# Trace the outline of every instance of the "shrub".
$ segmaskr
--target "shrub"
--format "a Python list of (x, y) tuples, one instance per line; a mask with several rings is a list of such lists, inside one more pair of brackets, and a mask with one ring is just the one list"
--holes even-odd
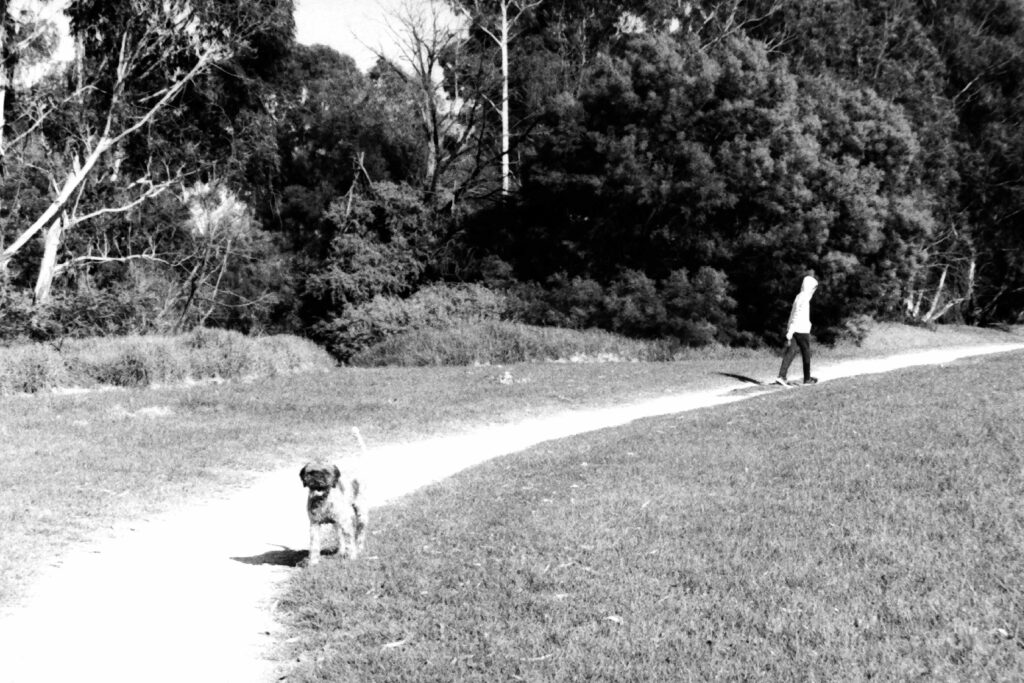
[(425, 287), (406, 299), (390, 296), (377, 296), (365, 304), (348, 308), (339, 316), (317, 326), (316, 333), (334, 355), (344, 360), (387, 339), (404, 332), (428, 329), (446, 329), (457, 324), (475, 323), (499, 319), (506, 307), (505, 298), (482, 286), (469, 284), (451, 285), (442, 284)]
[(91, 338), (66, 342), (61, 349), (71, 377), (78, 385), (88, 386), (95, 384), (130, 387), (148, 386), (154, 383), (168, 383), (184, 380), (189, 374), (189, 366), (186, 354), (175, 348), (173, 337), (146, 336), (132, 336), (120, 338)]
[(406, 366), (494, 364), (546, 361), (634, 360), (659, 361), (672, 359), (680, 350), (679, 345), (671, 340), (645, 341), (630, 339), (601, 330), (571, 330), (560, 328), (542, 327), (504, 321), (488, 321), (478, 323), (440, 328), (427, 328), (412, 330), (390, 338), (352, 357), (351, 362), (356, 365), (369, 366), (399, 365)]
[(112, 362), (105, 367), (105, 376), (97, 378), (101, 383), (118, 386), (148, 386), (154, 378), (153, 374), (147, 363), (146, 355), (137, 347), (127, 347), (119, 350)]
[(10, 341), (35, 337), (37, 323), (33, 307), (31, 294), (26, 291), (21, 291), (6, 287), (0, 287), (0, 339)]
[(595, 280), (583, 277), (575, 277), (570, 280), (561, 272), (549, 280), (550, 290), (550, 306), (553, 311), (546, 316), (545, 324), (578, 329), (604, 326), (608, 317), (606, 310), (606, 298), (604, 288)]
[(309, 293), (342, 306), (363, 305), (379, 296), (406, 296), (413, 290), (429, 263), (435, 236), (431, 212), (415, 189), (405, 185), (378, 181), (369, 195), (358, 191), (351, 197), (336, 201), (325, 216), (337, 231), (331, 242), (329, 254), (322, 267), (311, 276), (307, 284)]
[(40, 344), (22, 344), (10, 347), (0, 357), (0, 394), (38, 391), (57, 387), (106, 385), (136, 387), (194, 379), (266, 376), (331, 368), (335, 364), (328, 353), (308, 340), (286, 335), (249, 338), (235, 332), (201, 329), (184, 336), (136, 336), (117, 338), (91, 338), (65, 341), (59, 348)]
[(843, 323), (842, 327), (837, 336), (838, 341), (852, 343), (859, 348), (876, 324), (870, 315), (862, 314), (848, 317)]
[(190, 376), (196, 379), (213, 378), (228, 379), (242, 377), (255, 373), (259, 364), (252, 340), (235, 331), (209, 328), (198, 328), (184, 337), (183, 342), (188, 352)]
[(160, 308), (160, 303), (151, 292), (145, 292), (135, 288), (131, 282), (126, 282), (101, 290), (83, 288), (74, 292), (57, 292), (50, 303), (40, 310), (39, 318), (46, 321), (49, 332), (48, 338), (72, 337), (78, 338), (141, 334), (151, 330)]
[(601, 328), (632, 336), (651, 339), (672, 338), (689, 347), (732, 343), (749, 344), (754, 341), (752, 336), (738, 332), (735, 314), (736, 302), (729, 294), (730, 286), (725, 273), (709, 267), (701, 267), (693, 276), (685, 268), (671, 272), (665, 280), (656, 281), (640, 270), (624, 270), (606, 286), (586, 277), (568, 278), (563, 272), (549, 279), (545, 288), (535, 283), (515, 283), (508, 285), (510, 293), (508, 308), (513, 318), (530, 324), (551, 325), (576, 329)]
[(635, 270), (624, 270), (610, 286), (606, 298), (606, 305), (609, 315), (611, 329), (624, 334), (648, 337), (658, 336), (666, 327), (667, 313), (656, 283), (643, 272)]
[(181, 343), (187, 350), (191, 377), (197, 379), (215, 377), (226, 379), (257, 375), (268, 376), (332, 368), (335, 364), (330, 355), (321, 347), (309, 340), (291, 335), (271, 335), (259, 337), (248, 337), (240, 333), (228, 330), (199, 328), (181, 338)]
[(99, 384), (130, 387), (147, 386), (154, 379), (153, 374), (147, 364), (145, 355), (136, 345), (125, 348), (111, 348), (110, 351), (94, 358), (92, 362), (84, 364), (88, 369), (88, 376)]
[(668, 326), (666, 331), (679, 338), (681, 342), (689, 346), (703, 346), (716, 342), (724, 344), (737, 341), (737, 323), (733, 313), (737, 303), (728, 293), (729, 287), (726, 274), (709, 267), (701, 267), (692, 279), (686, 269), (674, 270), (662, 285), (662, 295), (665, 301)]
[(34, 393), (55, 388), (64, 385), (67, 380), (67, 372), (59, 353), (50, 346), (41, 344), (28, 344), (5, 349), (0, 359), (0, 394), (19, 393)]
[(259, 375), (272, 377), (277, 375), (311, 371), (330, 368), (335, 364), (333, 360), (324, 349), (308, 339), (289, 335), (272, 335), (254, 339), (253, 350)]

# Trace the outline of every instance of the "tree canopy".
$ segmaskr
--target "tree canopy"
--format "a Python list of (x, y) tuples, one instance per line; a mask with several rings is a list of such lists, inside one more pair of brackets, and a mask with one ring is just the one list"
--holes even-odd
[[(53, 50), (53, 30), (3, 5), (0, 225), (0, 318), (24, 321), (7, 334), (60, 334), (83, 330), (159, 330), (199, 324), (298, 331), (328, 342), (343, 356), (357, 348), (370, 320), (391, 305), (443, 284), (474, 282), (505, 298), (507, 316), (539, 324), (606, 328), (630, 335), (674, 338), (683, 344), (776, 342), (800, 277), (812, 271), (821, 283), (815, 306), (816, 333), (827, 340), (861, 316), (919, 321), (1018, 322), (1024, 309), (1024, 5), (1011, 0), (687, 0), (493, 0), (423, 0), (424, 13), (396, 16), (391, 24), (407, 61), (380, 60), (367, 74), (332, 48), (295, 43), (292, 0), (73, 0), (66, 10), (78, 49), (75, 61), (32, 81), (18, 76)], [(97, 314), (96, 301), (118, 302), (117, 324)]]

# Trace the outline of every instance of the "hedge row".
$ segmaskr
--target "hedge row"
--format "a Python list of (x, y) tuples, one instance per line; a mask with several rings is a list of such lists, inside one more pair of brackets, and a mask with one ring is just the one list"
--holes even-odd
[(365, 366), (410, 366), (500, 364), (553, 361), (585, 362), (592, 361), (659, 361), (672, 360), (686, 351), (678, 342), (667, 340), (636, 340), (601, 330), (574, 330), (536, 326), (504, 321), (486, 321), (477, 323), (417, 329), (395, 335), (351, 357), (350, 364)]
[(101, 386), (137, 387), (214, 378), (227, 379), (266, 376), (330, 368), (336, 364), (328, 353), (308, 340), (288, 335), (248, 337), (237, 332), (213, 329), (197, 329), (191, 333), (179, 336), (143, 336), (113, 337), (67, 340), (60, 344), (19, 344), (0, 349), (0, 394), (31, 393), (59, 388)]

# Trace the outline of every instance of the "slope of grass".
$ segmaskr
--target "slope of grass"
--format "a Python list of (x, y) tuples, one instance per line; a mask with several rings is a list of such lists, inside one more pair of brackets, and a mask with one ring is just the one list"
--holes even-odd
[(330, 563), (295, 576), (286, 603), (300, 663), (289, 681), (696, 680), (1021, 680), (1024, 671), (1024, 439), (1024, 370), (1019, 353), (940, 368), (916, 369), (773, 394), (764, 399), (661, 419), (542, 446), (465, 473), (377, 513), (366, 560)]

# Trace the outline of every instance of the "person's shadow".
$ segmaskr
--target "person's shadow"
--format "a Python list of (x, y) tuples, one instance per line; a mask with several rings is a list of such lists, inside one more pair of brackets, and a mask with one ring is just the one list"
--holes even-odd
[(757, 379), (742, 375), (733, 373), (723, 372), (717, 372), (718, 375), (724, 376), (739, 380), (743, 382), (755, 385), (761, 385), (765, 383)]

